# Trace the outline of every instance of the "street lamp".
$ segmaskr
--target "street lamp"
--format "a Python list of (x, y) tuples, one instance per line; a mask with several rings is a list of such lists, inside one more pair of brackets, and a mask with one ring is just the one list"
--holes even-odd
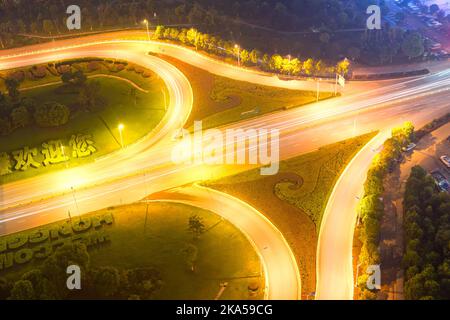
[(123, 133), (124, 126), (123, 124), (119, 124), (118, 127), (120, 138), (121, 147), (123, 148), (124, 147), (123, 136), (122, 131)]
[(147, 32), (148, 41), (152, 40), (150, 38), (149, 25), (149, 21), (146, 19), (144, 19), (143, 22), (146, 26)]
[(240, 66), (240, 46), (237, 44), (234, 45), (235, 49), (237, 49), (237, 56), (238, 62), (238, 66)]

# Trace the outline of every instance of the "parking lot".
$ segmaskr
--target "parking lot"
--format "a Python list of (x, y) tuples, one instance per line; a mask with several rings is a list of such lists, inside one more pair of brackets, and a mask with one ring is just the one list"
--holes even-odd
[(405, 160), (401, 165), (401, 181), (405, 181), (408, 177), (413, 166), (419, 165), (429, 172), (439, 172), (450, 182), (450, 171), (440, 159), (440, 157), (445, 155), (450, 156), (450, 142), (447, 140), (450, 135), (450, 123), (447, 123), (446, 125), (432, 132), (432, 134), (426, 136), (419, 141), (415, 149), (406, 154)]

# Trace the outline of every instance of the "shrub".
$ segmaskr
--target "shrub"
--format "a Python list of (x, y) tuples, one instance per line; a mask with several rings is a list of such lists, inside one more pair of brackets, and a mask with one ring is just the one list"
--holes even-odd
[(25, 72), (21, 70), (20, 71), (16, 71), (12, 72), (7, 75), (7, 78), (16, 80), (18, 82), (22, 82), (25, 78)]
[(30, 71), (33, 77), (33, 78), (40, 79), (44, 78), (47, 74), (47, 70), (45, 66), (35, 66), (31, 68)]
[(71, 72), (72, 70), (71, 66), (69, 65), (61, 65), (56, 68), (56, 69), (60, 75), (61, 75), (65, 73)]
[(89, 72), (93, 72), (99, 70), (100, 68), (100, 64), (96, 61), (92, 61), (88, 63), (87, 68)]
[(24, 106), (20, 106), (16, 108), (11, 112), (12, 127), (14, 128), (18, 128), (27, 126), (30, 122), (30, 115), (28, 109)]
[(37, 106), (34, 114), (34, 118), (37, 125), (41, 127), (55, 127), (63, 125), (67, 123), (70, 115), (70, 111), (68, 107), (64, 105), (54, 102), (49, 102), (42, 105)]

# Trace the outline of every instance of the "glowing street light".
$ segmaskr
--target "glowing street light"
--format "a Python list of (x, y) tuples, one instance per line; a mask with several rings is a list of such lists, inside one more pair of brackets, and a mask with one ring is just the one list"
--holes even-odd
[(149, 21), (146, 19), (144, 19), (143, 22), (146, 26), (147, 32), (148, 41), (152, 40), (150, 38), (149, 25)]
[(123, 132), (122, 134), (124, 127), (124, 125), (123, 124), (119, 124), (118, 127), (120, 138), (121, 146), (123, 149), (124, 145), (123, 138)]
[(235, 49), (237, 49), (237, 56), (238, 62), (238, 66), (240, 66), (240, 46), (237, 44), (234, 45)]

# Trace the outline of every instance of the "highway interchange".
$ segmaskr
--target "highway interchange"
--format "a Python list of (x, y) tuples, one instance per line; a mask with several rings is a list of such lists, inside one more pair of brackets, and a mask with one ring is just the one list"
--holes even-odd
[[(7, 234), (67, 218), (68, 211), (80, 214), (111, 206), (138, 201), (152, 193), (179, 187), (214, 176), (222, 168), (193, 165), (174, 165), (171, 161), (171, 151), (174, 144), (173, 133), (184, 124), (189, 116), (195, 96), (186, 77), (172, 65), (147, 52), (162, 53), (219, 75), (260, 84), (294, 89), (311, 89), (317, 87), (314, 81), (286, 81), (254, 71), (241, 69), (202, 55), (190, 49), (164, 43), (127, 40), (116, 40), (114, 35), (99, 35), (44, 44), (32, 47), (0, 52), (0, 70), (57, 60), (81, 57), (112, 57), (128, 60), (153, 70), (161, 77), (168, 87), (170, 98), (167, 114), (159, 126), (145, 138), (132, 145), (85, 166), (44, 175), (0, 186), (0, 234)], [(272, 128), (280, 130), (280, 155), (284, 159), (314, 150), (321, 146), (375, 130), (380, 130), (380, 134), (363, 149), (347, 168), (334, 190), (329, 202), (321, 228), (317, 256), (317, 299), (353, 299), (352, 242), (353, 231), (356, 218), (356, 197), (361, 195), (362, 186), (370, 161), (392, 127), (410, 119), (418, 127), (449, 111), (450, 91), (450, 71), (448, 63), (437, 73), (412, 79), (374, 83), (354, 83), (349, 85), (343, 96), (299, 108), (290, 109), (224, 126), (224, 128)], [(238, 216), (229, 198), (229, 211), (212, 203), (209, 209), (223, 216), (242, 230), (259, 251), (268, 281), (266, 296), (271, 299), (300, 299), (301, 284), (296, 261), (281, 233), (260, 213), (254, 212)], [(244, 218), (260, 220), (265, 232), (255, 232), (253, 223), (246, 223)], [(323, 89), (332, 90), (332, 85), (324, 83)], [(78, 200), (74, 204), (74, 191)], [(204, 203), (196, 198), (197, 205)]]

